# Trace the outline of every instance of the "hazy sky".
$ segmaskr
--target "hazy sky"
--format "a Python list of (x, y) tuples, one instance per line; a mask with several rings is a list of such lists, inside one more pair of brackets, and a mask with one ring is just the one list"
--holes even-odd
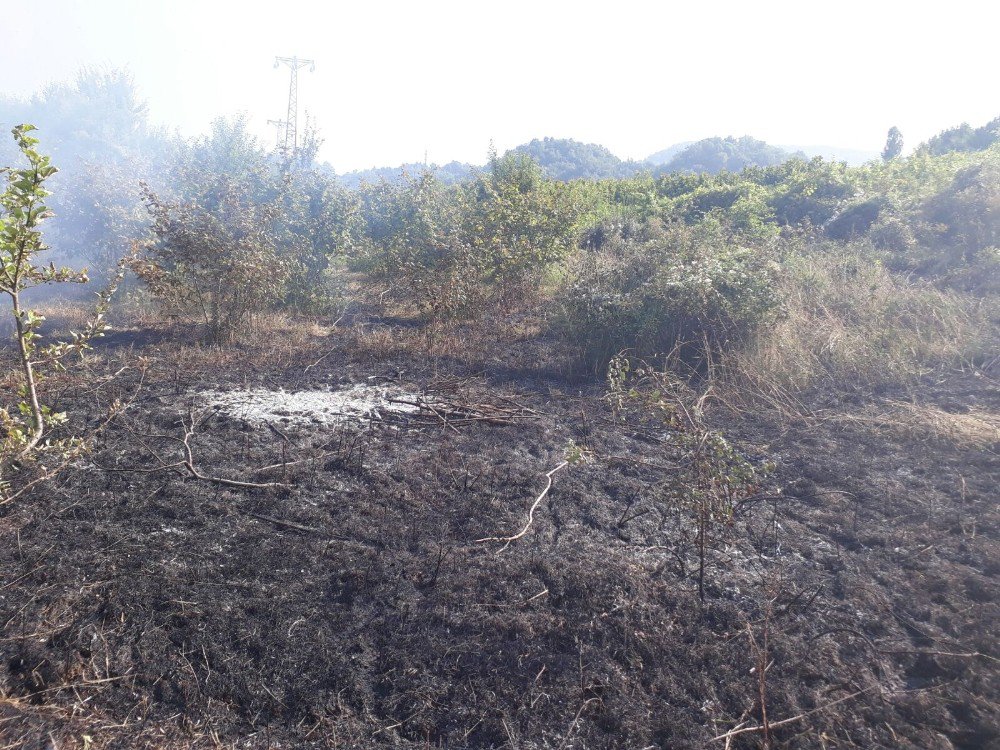
[(314, 58), (317, 70), (300, 74), (300, 102), (316, 119), (326, 140), (321, 156), (341, 171), (420, 160), (484, 162), (491, 138), (500, 151), (546, 134), (603, 144), (622, 157), (641, 158), (672, 143), (717, 135), (751, 135), (778, 144), (823, 144), (879, 150), (889, 126), (898, 125), (911, 146), (946, 127), (966, 121), (979, 125), (1000, 114), (998, 36), (1000, 5), (994, 1), (904, 2), (877, 0), (766, 2), (705, 0), (645, 2), (458, 2), (183, 0), (48, 0), (23, 5), (37, 10), (11, 16), (0, 51), (0, 92), (28, 96), (49, 81), (69, 79), (82, 64), (128, 67), (149, 103), (153, 119), (188, 134), (201, 133), (214, 116), (247, 112), (270, 143), (276, 135), (265, 121), (285, 116), (288, 70), (272, 68), (275, 54)]

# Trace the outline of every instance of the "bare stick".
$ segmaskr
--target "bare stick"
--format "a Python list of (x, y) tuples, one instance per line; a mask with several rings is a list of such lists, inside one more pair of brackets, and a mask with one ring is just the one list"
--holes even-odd
[(563, 750), (569, 741), (585, 709), (592, 703), (600, 700), (599, 698), (593, 697), (588, 699), (581, 705), (574, 718), (558, 750)]
[(482, 543), (494, 541), (505, 542), (504, 546), (498, 551), (502, 552), (514, 541), (523, 537), (531, 527), (535, 510), (546, 496), (551, 488), (553, 483), (553, 475), (569, 464), (569, 461), (564, 461), (545, 475), (547, 482), (545, 488), (530, 507), (527, 521), (521, 531), (511, 536), (503, 537), (491, 537), (475, 540), (475, 543)]
[(246, 511), (246, 514), (256, 519), (272, 523), (276, 525), (296, 530), (307, 532), (318, 532), (319, 529), (284, 520), (269, 516)]
[(286, 484), (275, 482), (265, 482), (261, 483), (240, 481), (201, 474), (195, 467), (192, 449), (190, 445), (190, 440), (194, 435), (197, 424), (193, 411), (189, 411), (190, 426), (185, 425), (185, 435), (182, 442), (187, 457), (180, 463), (190, 475), (196, 479), (224, 486), (246, 489), (253, 488), (287, 487)]
[[(813, 714), (827, 709), (857, 697), (874, 689), (879, 685), (874, 687), (855, 692), (845, 697), (790, 718), (775, 722), (771, 722), (766, 726), (770, 730), (782, 726), (793, 723)], [(766, 728), (762, 725), (734, 729), (724, 734), (712, 738), (712, 741), (726, 740), (727, 744), (731, 738), (741, 734), (752, 732), (760, 732)]]

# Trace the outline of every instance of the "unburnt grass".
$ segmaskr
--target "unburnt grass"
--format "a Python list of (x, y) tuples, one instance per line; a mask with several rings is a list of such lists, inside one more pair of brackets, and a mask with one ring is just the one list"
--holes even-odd
[[(998, 742), (997, 648), (989, 627), (998, 614), (997, 441), (988, 433), (1000, 410), (1000, 387), (991, 373), (957, 374), (879, 395), (812, 394), (802, 419), (718, 412), (715, 418), (753, 464), (777, 463), (767, 484), (740, 506), (711, 546), (704, 602), (697, 597), (695, 520), (652, 490), (673, 471), (663, 458), (671, 430), (623, 425), (606, 401), (604, 381), (584, 375), (559, 343), (507, 332), (486, 346), (451, 332), (360, 318), (332, 330), (309, 330), (288, 346), (208, 349), (135, 335), (132, 344), (103, 349), (90, 361), (91, 386), (62, 388), (59, 403), (80, 430), (99, 421), (114, 398), (132, 405), (100, 434), (86, 460), (18, 503), (0, 507), (0, 747), (663, 748), (984, 748)], [(523, 530), (552, 470), (568, 458), (522, 536), (507, 546), (499, 540)], [(188, 448), (201, 479), (179, 466)]]

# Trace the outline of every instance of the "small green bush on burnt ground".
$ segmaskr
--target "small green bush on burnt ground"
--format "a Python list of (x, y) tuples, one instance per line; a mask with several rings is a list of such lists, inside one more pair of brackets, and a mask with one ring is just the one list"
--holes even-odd
[(571, 188), (544, 178), (538, 166), (523, 154), (511, 154), (501, 158), (493, 156), (488, 170), (465, 185), (445, 186), (429, 172), (402, 180), (399, 184), (382, 183), (364, 186), (362, 193), (367, 236), (355, 258), (355, 266), (391, 286), (432, 318), (457, 317), (499, 302), (527, 298), (542, 285), (548, 270), (567, 257), (575, 245), (578, 213)]
[(618, 419), (627, 427), (644, 429), (661, 447), (664, 470), (651, 488), (653, 500), (667, 508), (677, 509), (693, 522), (693, 531), (671, 541), (681, 562), (693, 550), (697, 560), (697, 587), (700, 600), (706, 597), (705, 579), (710, 553), (733, 534), (739, 516), (758, 493), (762, 481), (773, 468), (770, 464), (755, 465), (718, 431), (705, 425), (703, 408), (705, 401), (689, 385), (668, 370), (661, 371), (617, 355), (609, 363), (607, 397)]
[(775, 285), (777, 268), (769, 252), (736, 244), (716, 222), (706, 221), (694, 227), (677, 224), (664, 225), (656, 221), (646, 224), (639, 236), (613, 238), (599, 251), (579, 254), (572, 262), (566, 284), (559, 292), (557, 325), (564, 336), (580, 346), (589, 362), (600, 367), (617, 352), (628, 349), (642, 356), (679, 349), (688, 361), (711, 356), (721, 350), (736, 346), (752, 332), (775, 319), (781, 303)]

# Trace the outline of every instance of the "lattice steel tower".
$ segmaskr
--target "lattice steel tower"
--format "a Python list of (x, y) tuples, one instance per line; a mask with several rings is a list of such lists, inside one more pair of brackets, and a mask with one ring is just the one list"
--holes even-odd
[(283, 148), (282, 132), (287, 130), (287, 122), (284, 120), (269, 120), (266, 122), (276, 128), (276, 148)]
[(315, 71), (315, 64), (313, 60), (300, 59), (296, 57), (279, 57), (275, 58), (274, 68), (278, 68), (283, 64), (289, 67), (291, 71), (287, 114), (284, 122), (285, 130), (284, 149), (293, 153), (297, 150), (298, 80), (298, 71), (308, 66), (310, 72)]

